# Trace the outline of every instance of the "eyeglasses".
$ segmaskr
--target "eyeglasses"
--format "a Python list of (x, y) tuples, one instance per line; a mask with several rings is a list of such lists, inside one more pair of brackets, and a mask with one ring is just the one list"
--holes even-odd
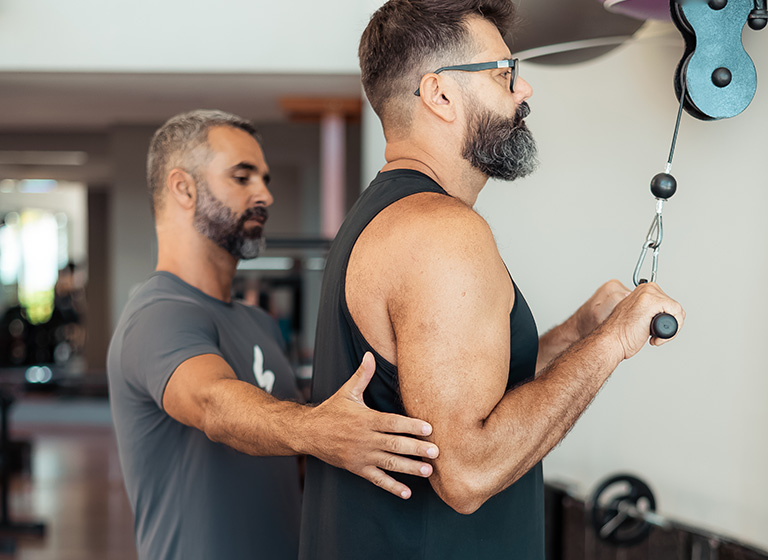
[[(483, 63), (478, 63), (450, 66), (440, 68), (432, 73), (438, 74), (444, 71), (455, 70), (469, 72), (474, 72), (492, 69), (503, 68), (510, 68), (511, 72), (510, 87), (510, 91), (514, 93), (514, 89), (519, 71), (519, 60), (516, 58)], [(414, 92), (414, 96), (420, 96), (420, 88)]]

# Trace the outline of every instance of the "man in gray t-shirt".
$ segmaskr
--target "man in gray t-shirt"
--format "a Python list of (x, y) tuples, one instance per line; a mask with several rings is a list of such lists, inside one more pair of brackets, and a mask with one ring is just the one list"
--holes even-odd
[(121, 316), (110, 350), (109, 364), (112, 405), (127, 490), (132, 504), (148, 504), (137, 509), (135, 523), (142, 558), (296, 558), (299, 529), (300, 492), (296, 458), (292, 457), (253, 457), (209, 440), (203, 432), (183, 425), (162, 411), (162, 398), (167, 381), (178, 366), (193, 357), (206, 354), (219, 356), (231, 365), (239, 380), (257, 386), (281, 400), (298, 399), (295, 377), (283, 353), (282, 340), (275, 322), (261, 310), (212, 298), (168, 272), (157, 272), (136, 291)]
[(428, 435), (432, 428), (423, 421), (371, 411), (361, 397), (375, 369), (372, 356), (367, 355), (357, 372), (345, 372), (350, 380), (328, 400), (312, 407), (299, 404), (293, 374), (285, 358), (277, 325), (263, 312), (231, 301), (231, 287), (238, 259), (257, 257), (272, 196), (267, 187), (270, 172), (251, 123), (221, 111), (195, 111), (173, 117), (154, 134), (148, 156), (148, 179), (158, 239), (158, 271), (135, 292), (124, 310), (110, 345), (108, 371), (111, 403), (125, 485), (135, 514), (135, 528), (139, 558), (170, 560), (250, 559), (287, 560), (297, 557), (300, 494), (296, 459), (290, 455), (308, 454), (358, 475), (402, 498), (410, 498), (410, 489), (390, 476), (385, 470), (427, 477), (433, 467), (417, 458), (436, 458), (437, 446), (412, 436)]

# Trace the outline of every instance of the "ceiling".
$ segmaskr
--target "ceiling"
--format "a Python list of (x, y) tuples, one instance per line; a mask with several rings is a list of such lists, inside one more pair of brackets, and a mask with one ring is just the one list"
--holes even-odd
[[(520, 19), (515, 31), (509, 42), (512, 52), (519, 52), (540, 47), (583, 41), (599, 38), (629, 36), (636, 32), (642, 25), (643, 21), (606, 11), (598, 0), (516, 0)], [(582, 49), (535, 59), (536, 62), (546, 64), (569, 64), (584, 61), (607, 52), (612, 47), (592, 49)]]
[(101, 130), (116, 124), (156, 124), (179, 112), (197, 108), (219, 108), (260, 121), (280, 120), (281, 115), (278, 99), (285, 96), (315, 97), (358, 97), (361, 90), (359, 77), (352, 75), (300, 76), (294, 75), (196, 74), (27, 73), (0, 73), (0, 128), (7, 130)]
[[(202, 107), (219, 108), (260, 121), (270, 121), (286, 119), (279, 107), (279, 98), (287, 96), (316, 97), (354, 97), (360, 95), (359, 77), (355, 75), (316, 75), (178, 74), (146, 73), (140, 74), (0, 72), (0, 130), (9, 131), (102, 131), (117, 124), (156, 124), (181, 111)], [(628, 36), (638, 29), (643, 22), (606, 12), (597, 0), (518, 0), (521, 21), (511, 46), (513, 53), (541, 46), (601, 37)], [(576, 50), (563, 54), (539, 58), (536, 62), (561, 64), (581, 61), (608, 51), (610, 47), (601, 49)]]

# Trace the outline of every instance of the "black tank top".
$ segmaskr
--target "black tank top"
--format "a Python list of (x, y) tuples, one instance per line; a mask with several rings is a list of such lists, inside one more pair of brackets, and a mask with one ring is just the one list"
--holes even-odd
[[(407, 475), (393, 475), (412, 489), (412, 497), (406, 501), (392, 495), (358, 476), (309, 457), (305, 485), (300, 556), (301, 560), (390, 560), (395, 559), (444, 560), (448, 559), (481, 560), (504, 558), (519, 560), (544, 560), (544, 500), (541, 463), (537, 465), (510, 487), (490, 499), (471, 515), (460, 515), (443, 502), (425, 479)], [(317, 332), (311, 401), (320, 403), (335, 393), (358, 367), (366, 350), (376, 357), (376, 372), (364, 396), (367, 406), (380, 411), (404, 414), (399, 388), (397, 368), (385, 360), (367, 343), (349, 313), (345, 296), (345, 278), (352, 249), (363, 230), (383, 209), (406, 196), (427, 192), (448, 195), (438, 184), (423, 174), (413, 170), (395, 170), (380, 173), (356, 203), (339, 231), (328, 257), (324, 275)], [(538, 347), (538, 335), (532, 314), (523, 296), (515, 285), (515, 301), (510, 316), (511, 333), (508, 390), (534, 377)]]

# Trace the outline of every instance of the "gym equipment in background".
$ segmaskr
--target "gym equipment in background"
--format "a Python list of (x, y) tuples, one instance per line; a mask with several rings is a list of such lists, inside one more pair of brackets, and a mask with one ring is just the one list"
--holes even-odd
[(603, 481), (593, 492), (589, 501), (590, 521), (592, 527), (599, 539), (618, 546), (632, 546), (638, 544), (647, 538), (653, 526), (667, 527), (668, 523), (665, 519), (656, 513), (656, 500), (649, 486), (639, 478), (628, 474), (618, 474)]

